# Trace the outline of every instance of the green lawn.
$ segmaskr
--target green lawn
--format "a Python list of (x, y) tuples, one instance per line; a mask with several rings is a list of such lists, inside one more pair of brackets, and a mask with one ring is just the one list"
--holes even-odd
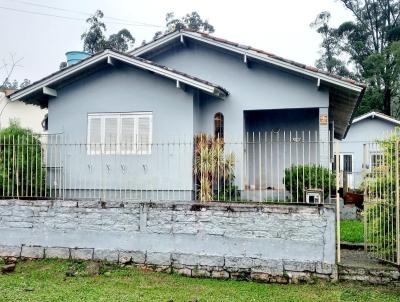
[[(264, 284), (249, 282), (227, 281), (208, 279), (195, 279), (172, 274), (144, 272), (131, 268), (106, 267), (102, 269), (102, 274), (98, 276), (92, 276), (85, 274), (85, 262), (78, 264), (70, 261), (54, 260), (43, 260), (39, 261), (27, 261), (18, 263), (16, 272), (9, 274), (0, 274), (0, 301), (166, 301), (298, 301), (387, 301), (400, 301), (400, 292), (398, 288), (359, 285), (347, 282), (338, 284), (324, 283), (319, 283), (311, 285), (282, 285)], [(66, 272), (70, 271), (71, 267), (80, 272), (76, 277), (66, 277)]]
[(360, 242), (360, 243), (364, 242), (364, 226), (363, 221), (357, 220), (342, 220), (340, 225), (341, 229), (341, 241), (356, 242)]

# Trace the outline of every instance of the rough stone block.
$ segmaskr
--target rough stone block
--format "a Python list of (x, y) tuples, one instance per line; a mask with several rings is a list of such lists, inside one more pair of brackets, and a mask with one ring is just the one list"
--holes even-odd
[(70, 257), (70, 249), (65, 247), (51, 247), (49, 248), (45, 248), (45, 257), (48, 258), (52, 258), (69, 259)]
[(75, 249), (70, 249), (71, 257), (72, 259), (87, 260), (92, 260), (93, 258), (93, 249), (83, 248), (73, 248)]
[(103, 260), (113, 262), (118, 262), (118, 252), (117, 250), (101, 249), (95, 249), (94, 252), (94, 259), (97, 260)]
[(205, 255), (199, 255), (198, 258), (198, 264), (202, 266), (219, 267), (223, 267), (224, 265), (224, 258), (223, 256)]
[(44, 258), (44, 249), (43, 247), (33, 246), (22, 246), (21, 255), (22, 258), (28, 258), (39, 259)]
[(283, 275), (283, 263), (281, 260), (269, 259), (262, 259), (257, 258), (253, 259), (253, 266), (251, 269), (252, 272), (255, 272), (266, 273), (272, 276), (278, 276)]
[(270, 278), (270, 275), (266, 273), (258, 272), (251, 272), (251, 274), (250, 276), (252, 280), (260, 282), (269, 282)]
[(174, 263), (174, 264), (178, 264), (185, 265), (195, 266), (199, 264), (199, 259), (198, 255), (191, 254), (175, 253), (173, 254), (172, 255), (172, 259)]
[(171, 265), (171, 255), (170, 253), (154, 252), (147, 252), (146, 263), (152, 265)]
[(174, 267), (173, 271), (178, 274), (188, 276), (192, 276), (192, 271), (191, 269), (187, 267), (182, 267), (184, 268), (179, 268), (175, 269)]
[(209, 277), (211, 276), (211, 272), (207, 270), (199, 268), (200, 267), (196, 267), (192, 269), (192, 276), (195, 277)]
[(212, 271), (211, 273), (211, 277), (213, 278), (224, 279), (228, 279), (229, 277), (229, 273), (227, 271), (221, 270), (222, 271), (215, 270), (217, 271)]
[(335, 265), (334, 264), (330, 264), (319, 262), (317, 263), (316, 264), (316, 273), (322, 274), (326, 274), (329, 275), (333, 273)]
[(316, 270), (316, 266), (315, 262), (311, 262), (307, 261), (304, 262), (300, 261), (284, 260), (283, 262), (284, 270), (286, 271), (301, 272), (306, 271), (311, 272), (315, 272)]
[(20, 257), (21, 253), (21, 246), (8, 246), (0, 245), (0, 257)]
[(225, 259), (225, 267), (236, 269), (244, 269), (248, 268), (249, 269), (253, 267), (254, 265), (254, 260), (253, 258), (243, 257), (238, 257), (226, 256)]
[(119, 262), (123, 264), (130, 263), (130, 262), (134, 263), (141, 264), (145, 263), (146, 256), (144, 252), (138, 251), (120, 251), (119, 254)]

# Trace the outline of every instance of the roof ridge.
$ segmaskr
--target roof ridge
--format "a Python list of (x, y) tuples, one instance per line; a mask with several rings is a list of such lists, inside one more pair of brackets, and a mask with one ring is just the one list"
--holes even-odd
[(264, 50), (247, 45), (242, 44), (218, 37), (206, 32), (198, 31), (186, 28), (184, 29), (167, 32), (160, 36), (138, 47), (133, 49), (128, 52), (132, 53), (170, 35), (175, 34), (181, 32), (185, 32), (198, 34), (205, 38), (213, 40), (217, 42), (224, 43), (236, 47), (262, 54), (267, 56), (273, 59), (278, 60), (309, 71), (322, 74), (357, 86), (364, 88), (366, 88), (366, 84), (347, 77), (340, 76), (320, 69), (314, 66), (309, 65), (305, 64), (289, 59), (285, 58)]

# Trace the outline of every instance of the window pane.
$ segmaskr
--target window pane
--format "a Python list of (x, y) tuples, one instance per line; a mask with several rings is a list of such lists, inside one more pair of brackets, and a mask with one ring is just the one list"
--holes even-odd
[(124, 152), (133, 153), (134, 147), (134, 138), (135, 122), (135, 118), (131, 117), (123, 117), (121, 121), (121, 135), (120, 142), (121, 152)]
[(137, 149), (139, 154), (142, 153), (146, 153), (150, 152), (150, 130), (150, 124), (151, 120), (150, 117), (139, 117), (138, 120), (138, 128)]
[(352, 171), (352, 156), (350, 155), (343, 155), (343, 166), (344, 164), (343, 169), (346, 173), (347, 172), (351, 173)]
[(114, 117), (112, 118), (105, 118), (104, 121), (104, 144), (105, 152), (116, 152), (117, 150), (117, 146), (118, 126), (118, 118)]
[(101, 118), (89, 118), (89, 149), (91, 153), (96, 153), (101, 151)]

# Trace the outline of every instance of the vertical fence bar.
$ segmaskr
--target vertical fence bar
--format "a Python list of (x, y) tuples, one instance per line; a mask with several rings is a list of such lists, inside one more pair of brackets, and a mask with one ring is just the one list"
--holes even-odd
[[(337, 261), (339, 264), (341, 260), (340, 241), (340, 206), (339, 185), (339, 179), (337, 176), (336, 181), (336, 223), (337, 249)], [(339, 147), (339, 143), (340, 142), (336, 141), (336, 154), (339, 155), (339, 151), (340, 151)], [(340, 167), (339, 166), (339, 160), (336, 160), (336, 173), (338, 173)]]
[(400, 265), (400, 170), (400, 153), (399, 155), (400, 149), (399, 151), (400, 140), (396, 140), (396, 158), (395, 162), (396, 166), (396, 205), (395, 209), (396, 213), (396, 253), (396, 261), (397, 265)]

